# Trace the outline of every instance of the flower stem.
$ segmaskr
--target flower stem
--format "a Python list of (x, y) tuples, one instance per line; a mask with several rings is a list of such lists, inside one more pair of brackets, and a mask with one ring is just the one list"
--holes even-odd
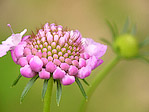
[(53, 78), (50, 78), (48, 82), (48, 86), (46, 91), (44, 99), (44, 103), (43, 112), (50, 112), (50, 111), (51, 107), (50, 109), (51, 103), (51, 97), (52, 99), (51, 95), (52, 96), (53, 82)]
[(88, 98), (88, 102), (86, 102), (85, 98), (84, 100), (83, 98), (82, 103), (80, 107), (80, 112), (85, 112), (86, 108), (90, 98), (97, 87), (102, 81), (105, 77), (112, 69), (120, 60), (120, 57), (118, 56), (116, 57), (106, 66), (100, 71), (99, 75), (96, 76), (94, 81), (92, 82), (91, 86), (87, 92)]

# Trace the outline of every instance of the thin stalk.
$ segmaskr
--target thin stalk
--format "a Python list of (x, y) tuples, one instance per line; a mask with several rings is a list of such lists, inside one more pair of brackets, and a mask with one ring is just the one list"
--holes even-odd
[(44, 103), (43, 112), (52, 112), (50, 111), (51, 107), (50, 109), (51, 105), (52, 94), (53, 84), (53, 80), (51, 77), (48, 82), (48, 86), (46, 91), (44, 99)]
[(80, 107), (80, 112), (85, 112), (87, 105), (89, 101), (89, 100), (94, 92), (95, 90), (105, 77), (106, 75), (107, 77), (107, 74), (111, 71), (113, 67), (115, 67), (116, 64), (120, 61), (120, 57), (116, 56), (118, 57), (116, 57), (106, 66), (105, 66), (95, 78), (91, 85), (91, 87), (89, 88), (87, 92), (88, 97), (88, 101), (87, 103), (85, 99), (82, 100), (82, 103)]

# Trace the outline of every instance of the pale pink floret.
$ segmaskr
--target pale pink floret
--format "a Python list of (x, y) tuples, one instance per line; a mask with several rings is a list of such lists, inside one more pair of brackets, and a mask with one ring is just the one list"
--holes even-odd
[(42, 69), (43, 63), (39, 57), (37, 56), (33, 56), (35, 57), (31, 58), (30, 63), (29, 61), (30, 66), (33, 71), (38, 72)]
[(94, 69), (100, 65), (104, 62), (102, 59), (98, 59), (97, 62), (97, 63)]
[(25, 66), (20, 68), (20, 71), (21, 75), (27, 78), (31, 78), (35, 76), (37, 74), (33, 71), (32, 71), (31, 67), (29, 65), (25, 65)]
[(1, 57), (7, 54), (7, 53), (10, 49), (10, 47), (6, 45), (0, 45), (0, 57)]
[(60, 69), (67, 71), (69, 69), (69, 65), (66, 63), (61, 63), (60, 67), (62, 68)]
[(62, 36), (59, 40), (59, 45), (62, 46), (65, 44), (65, 40), (67, 40), (63, 37)]
[(67, 41), (68, 41), (69, 36), (69, 32), (66, 32), (64, 36), (66, 42)]
[(15, 47), (14, 52), (16, 57), (18, 58), (23, 57), (23, 52), (24, 54), (23, 50), (24, 52), (24, 47), (21, 45), (19, 45)]
[(78, 68), (75, 66), (70, 66), (69, 71), (68, 69), (68, 74), (72, 76), (77, 74), (78, 72)]
[(63, 85), (69, 85), (75, 82), (75, 77), (77, 77), (81, 79), (83, 79), (87, 77), (91, 74), (91, 71), (103, 63), (103, 59), (98, 59), (105, 54), (107, 47), (108, 46), (104, 45), (95, 42), (91, 39), (87, 38), (83, 38), (78, 30), (73, 31), (73, 30), (69, 31), (65, 30), (62, 26), (53, 24), (50, 24), (50, 26), (47, 22), (44, 27), (45, 28), (40, 29), (36, 35), (31, 36), (29, 35), (22, 38), (23, 34), (27, 31), (25, 30), (19, 34), (14, 34), (0, 45), (0, 57), (6, 54), (8, 50), (11, 50), (12, 57), (15, 63), (19, 64), (23, 67), (20, 70), (21, 74), (25, 77), (31, 78), (37, 74), (38, 74), (41, 79), (50, 79), (50, 74), (54, 74), (52, 75), (53, 79), (55, 79), (60, 80)]
[(50, 77), (50, 73), (48, 72), (44, 69), (41, 69), (43, 70), (39, 72), (39, 77), (42, 79), (49, 79)]
[(79, 61), (79, 67), (81, 68), (86, 66), (86, 60), (82, 58), (80, 58)]
[(61, 79), (65, 76), (66, 72), (65, 71), (58, 67), (57, 67), (55, 71), (53, 73), (53, 78), (56, 79)]
[(84, 49), (86, 53), (87, 53), (91, 56), (96, 56), (98, 58), (102, 57), (105, 53), (107, 48), (107, 46), (96, 42), (94, 40), (87, 38), (82, 38), (82, 43), (85, 49)]
[(25, 48), (24, 50), (24, 54), (25, 56), (30, 55), (32, 54), (30, 49), (29, 48)]
[(62, 62), (58, 59), (54, 59), (53, 62), (55, 65), (59, 66), (61, 63)]
[(91, 74), (91, 70), (90, 66), (85, 66), (87, 67), (82, 67), (78, 72), (77, 78), (78, 77), (81, 79), (83, 79), (87, 77)]
[(84, 51), (83, 56), (85, 59), (89, 59), (90, 57), (90, 56), (86, 51), (85, 53)]
[(18, 64), (23, 67), (28, 64), (27, 58), (26, 57), (22, 57), (18, 60)]
[(28, 63), (30, 62), (31, 58), (35, 57), (33, 56), (35, 55), (27, 55), (27, 59)]
[(49, 31), (46, 35), (47, 36), (47, 40), (49, 44), (53, 41), (53, 37)]
[(50, 23), (46, 23), (44, 26), (44, 30), (45, 32), (49, 32), (50, 31), (49, 27), (50, 29), (49, 24)]
[(42, 62), (43, 62), (43, 66), (46, 66), (48, 62), (49, 61), (45, 58), (41, 58)]
[[(4, 41), (2, 43), (0, 46), (0, 57), (5, 56), (3, 55), (7, 55), (6, 54), (9, 50), (13, 50), (21, 41), (22, 37), (26, 32), (27, 30), (26, 29), (20, 33), (14, 34), (13, 34)], [(11, 27), (10, 24), (9, 27)]]
[(77, 60), (73, 60), (72, 63), (74, 66), (78, 67), (79, 66), (79, 62)]
[(61, 83), (64, 85), (69, 85), (75, 82), (75, 77), (73, 76), (71, 76), (67, 74), (62, 78)]
[(98, 58), (97, 58), (94, 56), (90, 57), (87, 61), (87, 66), (90, 66), (92, 70), (96, 68), (98, 64)]
[(44, 37), (45, 35), (45, 33), (42, 28), (41, 30), (40, 28), (39, 32), (38, 32), (41, 37)]
[(47, 63), (46, 67), (46, 71), (53, 73), (55, 71), (56, 67), (56, 65), (52, 62), (51, 61)]
[(37, 49), (36, 48), (32, 48), (32, 54), (36, 54), (37, 53)]
[(32, 36), (30, 35), (26, 35), (28, 36), (24, 36), (21, 41), (25, 41), (26, 40), (30, 37)]
[(93, 70), (104, 62), (103, 61), (102, 59), (98, 59), (94, 56), (93, 56), (91, 57), (87, 60), (87, 66), (90, 66), (92, 70)]
[(36, 55), (37, 56), (40, 58), (42, 57), (42, 52), (37, 52)]

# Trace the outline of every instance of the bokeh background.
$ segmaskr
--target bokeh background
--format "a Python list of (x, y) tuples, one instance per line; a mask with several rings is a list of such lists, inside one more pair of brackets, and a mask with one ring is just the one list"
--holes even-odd
[[(131, 22), (137, 24), (137, 38), (139, 42), (145, 39), (145, 37), (149, 35), (149, 0), (0, 0), (0, 42), (4, 40), (11, 35), (11, 31), (6, 25), (10, 23), (15, 33), (20, 32), (27, 27), (28, 31), (27, 34), (29, 34), (47, 22), (55, 22), (71, 29), (78, 29), (82, 34), (85, 37), (93, 38), (94, 40), (102, 43), (100, 40), (101, 36), (110, 41), (111, 39), (111, 35), (109, 30), (105, 22), (105, 19), (116, 22), (119, 29), (121, 29), (127, 16), (130, 16)], [(134, 59), (129, 61), (124, 60), (119, 63), (108, 75), (105, 79), (99, 86), (91, 98), (86, 112), (149, 112), (149, 65), (145, 62), (141, 60)], [(41, 97), (42, 87), (43, 81), (39, 79), (34, 85), (29, 92), (25, 98), (24, 102), (20, 105), (19, 99), (22, 92), (25, 86), (29, 79), (22, 78), (17, 86), (11, 89), (10, 87), (13, 81), (19, 73), (19, 66), (14, 63), (11, 58), (10, 53), (0, 59), (0, 112), (42, 112), (43, 104)], [(75, 83), (72, 85), (63, 87), (62, 99), (59, 107), (56, 106), (55, 93), (56, 86), (54, 89), (52, 99), (52, 112), (78, 112), (79, 107), (83, 98), (83, 97), (76, 84)], [(101, 69), (112, 60), (115, 56), (115, 55), (109, 46), (107, 52), (102, 59), (106, 62), (92, 72), (92, 75), (87, 79), (90, 83), (94, 78), (94, 76), (99, 74)], [(84, 84), (84, 86), (87, 91), (88, 87)], [(149, 50), (149, 48), (145, 48), (144, 50)]]

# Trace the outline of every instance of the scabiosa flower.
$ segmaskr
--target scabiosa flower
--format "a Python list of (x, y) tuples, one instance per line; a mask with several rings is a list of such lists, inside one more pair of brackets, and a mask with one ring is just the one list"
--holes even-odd
[[(108, 46), (93, 41), (92, 39), (86, 38), (82, 38), (82, 36), (78, 30), (73, 30), (69, 31), (64, 28), (60, 25), (46, 23), (42, 29), (38, 30), (37, 34), (29, 35), (24, 37), (20, 40), (14, 45), (9, 46), (9, 43), (5, 42), (7, 44), (2, 44), (2, 46), (7, 46), (10, 48), (5, 50), (6, 51), (11, 50), (11, 53), (13, 61), (17, 64), (21, 66), (20, 71), (20, 72), (23, 77), (30, 78), (38, 77), (41, 79), (49, 80), (51, 77), (55, 80), (53, 81), (58, 81), (62, 84), (65, 85), (69, 85), (75, 82), (75, 80), (78, 84), (80, 83), (78, 79), (84, 79), (89, 76), (90, 76), (92, 70), (93, 70), (104, 62), (100, 58), (105, 54), (107, 47)], [(16, 35), (18, 35), (18, 34), (13, 34), (11, 37), (13, 41), (17, 39)], [(19, 38), (20, 39), (26, 31), (25, 29), (24, 31), (19, 34)], [(0, 51), (1, 56), (2, 56), (7, 53), (4, 53)]]
[[(24, 38), (17, 44), (16, 45), (14, 49), (10, 49), (12, 54), (12, 57), (15, 63), (19, 64), (21, 66), (20, 71), (23, 77), (31, 78), (38, 74), (41, 79), (49, 79), (51, 75), (52, 78), (60, 80), (63, 85), (69, 85), (75, 82), (75, 77), (77, 77), (83, 79), (89, 76), (92, 70), (96, 68), (98, 66), (103, 63), (102, 59), (98, 59), (101, 57), (105, 54), (107, 47), (108, 46), (104, 45), (95, 42), (91, 39), (87, 38), (83, 38), (78, 30), (73, 31), (73, 30), (69, 31), (65, 30), (61, 25), (50, 24), (50, 26), (47, 22), (42, 29), (40, 29), (36, 35), (28, 36), (28, 38)], [(12, 38), (16, 39), (16, 36)], [(6, 42), (4, 43), (7, 43), (7, 39)], [(20, 38), (22, 34), (21, 32), (21, 34)], [(24, 34), (25, 30), (23, 33)]]

